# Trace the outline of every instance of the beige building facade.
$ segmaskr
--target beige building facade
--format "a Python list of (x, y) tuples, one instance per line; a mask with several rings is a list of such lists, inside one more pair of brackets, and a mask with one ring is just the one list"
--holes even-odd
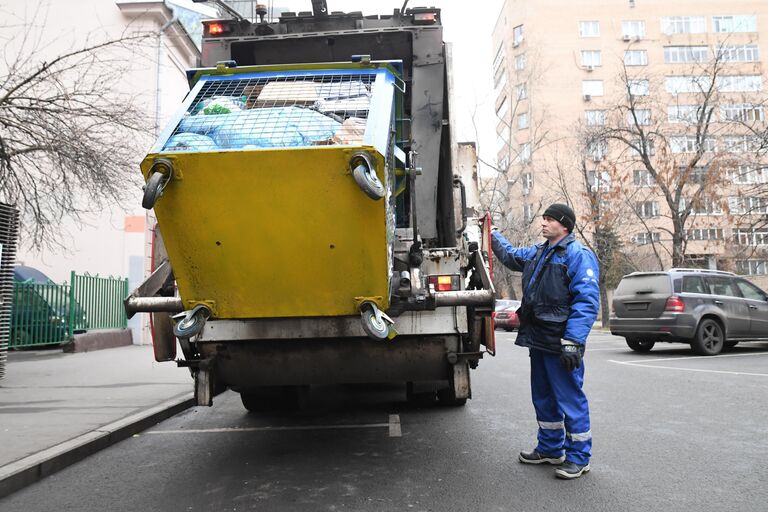
[[(768, 162), (765, 158), (765, 110), (768, 106), (768, 77), (764, 62), (768, 55), (768, 2), (707, 0), (618, 0), (612, 3), (593, 0), (538, 2), (531, 0), (505, 0), (493, 33), (493, 64), (497, 143), (497, 167), (507, 188), (501, 195), (509, 213), (508, 232), (522, 241), (536, 236), (538, 216), (551, 201), (562, 200), (572, 203), (586, 232), (598, 209), (613, 215), (612, 224), (635, 268), (654, 269), (672, 265), (673, 218), (668, 199), (658, 184), (662, 179), (669, 190), (678, 178), (691, 182), (679, 189), (678, 211), (692, 206), (683, 226), (686, 266), (717, 268), (752, 275), (768, 274), (768, 200)], [(649, 166), (643, 160), (643, 152), (637, 150), (641, 135)], [(702, 126), (707, 129), (704, 137), (696, 134)]]

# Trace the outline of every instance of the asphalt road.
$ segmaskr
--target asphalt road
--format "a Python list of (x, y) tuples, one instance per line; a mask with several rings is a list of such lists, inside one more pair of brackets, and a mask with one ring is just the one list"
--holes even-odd
[(517, 451), (534, 445), (536, 425), (530, 400), (527, 351), (513, 345), (514, 334), (498, 333), (499, 356), (485, 359), (473, 376), (473, 399), (463, 408), (407, 405), (402, 386), (333, 387), (314, 389), (308, 411), (272, 411), (257, 415), (246, 414), (237, 395), (229, 392), (216, 398), (213, 408), (194, 408), (0, 501), (2, 512), (71, 511), (341, 511), (657, 511), (768, 511), (768, 343), (745, 344), (717, 357), (696, 357), (683, 345), (659, 345), (649, 354), (632, 353), (620, 339), (598, 331), (590, 337), (587, 354), (586, 389), (591, 402), (594, 449), (591, 473), (576, 481), (557, 481), (551, 467), (529, 467), (516, 462)]

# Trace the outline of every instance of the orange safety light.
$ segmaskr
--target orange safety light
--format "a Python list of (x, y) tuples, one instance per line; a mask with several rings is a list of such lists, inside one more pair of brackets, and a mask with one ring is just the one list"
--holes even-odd
[(426, 12), (424, 13), (417, 13), (413, 14), (413, 24), (435, 24), (437, 20), (437, 16), (435, 12)]
[(460, 276), (456, 275), (433, 275), (429, 277), (429, 284), (434, 287), (434, 291), (456, 291), (461, 289), (460, 282)]
[(225, 30), (224, 24), (220, 23), (211, 23), (209, 24), (208, 25), (208, 34), (211, 36), (216, 36), (224, 34)]

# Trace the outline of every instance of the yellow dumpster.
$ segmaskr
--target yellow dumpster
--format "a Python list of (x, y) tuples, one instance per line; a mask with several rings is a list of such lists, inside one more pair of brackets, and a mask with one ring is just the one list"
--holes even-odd
[(382, 310), (388, 309), (393, 266), (392, 255), (394, 225), (395, 110), (399, 92), (397, 73), (391, 65), (366, 64), (321, 65), (314, 69), (299, 69), (295, 66), (201, 69), (193, 78), (196, 82), (183, 105), (140, 166), (145, 179), (144, 207), (154, 207), (185, 310), (205, 304), (215, 319), (235, 319), (277, 317), (357, 315), (362, 303), (372, 303)]

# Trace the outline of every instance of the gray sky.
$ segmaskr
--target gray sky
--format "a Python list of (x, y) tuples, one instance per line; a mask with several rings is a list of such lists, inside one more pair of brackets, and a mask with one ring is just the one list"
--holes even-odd
[[(453, 43), (455, 92), (458, 112), (454, 112), (454, 123), (459, 141), (476, 141), (479, 145), (481, 158), (490, 162), (494, 161), (495, 136), (493, 115), (492, 74), (491, 66), (492, 62), (491, 33), (504, 0), (487, 0), (475, 3), (456, 0), (415, 0), (408, 3), (408, 7), (432, 6), (441, 8), (445, 40)], [(402, 7), (403, 0), (385, 1), (327, 0), (329, 10), (346, 12), (362, 10), (364, 14), (391, 14), (393, 9)], [(274, 5), (285, 5), (296, 11), (311, 11), (311, 0), (277, 0)], [(472, 123), (472, 114), (476, 110), (477, 136)], [(482, 6), (479, 13), (476, 6)]]

